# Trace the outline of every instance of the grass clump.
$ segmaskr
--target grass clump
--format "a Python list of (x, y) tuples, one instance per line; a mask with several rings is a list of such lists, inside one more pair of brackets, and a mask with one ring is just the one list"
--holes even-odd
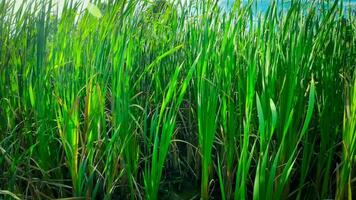
[(0, 5), (0, 196), (5, 199), (44, 199), (67, 198), (102, 199), (325, 199), (353, 199), (355, 190), (356, 80), (355, 74), (356, 60), (356, 19), (351, 7), (345, 7), (347, 1), (309, 2), (294, 0), (289, 2), (271, 1), (266, 13), (257, 12), (258, 1), (235, 1), (228, 10), (215, 1), (120, 1), (93, 1), (83, 8), (83, 3), (69, 0), (60, 8), (51, 0), (24, 1), (18, 8), (13, 0), (2, 0)]

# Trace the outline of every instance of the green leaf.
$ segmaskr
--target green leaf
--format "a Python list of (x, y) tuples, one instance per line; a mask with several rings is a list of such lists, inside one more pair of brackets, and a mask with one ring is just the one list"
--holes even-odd
[(34, 106), (35, 100), (34, 94), (33, 91), (32, 84), (30, 84), (29, 87), (29, 93), (31, 105)]
[(310, 87), (309, 99), (307, 113), (306, 118), (301, 132), (301, 136), (302, 138), (307, 131), (308, 127), (308, 126), (310, 122), (314, 108), (315, 96), (315, 86), (314, 79), (312, 79)]
[(97, 18), (101, 18), (102, 16), (102, 14), (99, 8), (95, 5), (91, 3), (88, 3), (87, 9), (91, 15), (92, 13), (92, 15)]
[(277, 116), (278, 118), (276, 107), (272, 99), (270, 99), (270, 105), (272, 116), (272, 127), (271, 134), (272, 134), (276, 126), (277, 122)]
[(262, 107), (259, 96), (256, 92), (256, 101), (258, 117), (259, 123), (260, 139), (261, 147), (264, 148), (266, 140), (265, 127), (265, 122), (264, 115)]

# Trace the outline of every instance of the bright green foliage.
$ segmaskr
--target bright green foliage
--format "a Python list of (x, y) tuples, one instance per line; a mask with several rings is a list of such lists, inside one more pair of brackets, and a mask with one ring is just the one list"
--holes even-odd
[(343, 145), (342, 160), (343, 164), (341, 169), (338, 173), (338, 186), (336, 196), (339, 199), (352, 199), (352, 182), (353, 176), (352, 171), (354, 167), (355, 163), (356, 147), (356, 123), (354, 119), (356, 119), (356, 80), (354, 80), (350, 87), (351, 87), (349, 95), (346, 100), (346, 105), (344, 113), (344, 117), (343, 132), (342, 136), (343, 140)]
[(221, 9), (221, 1), (184, 1), (108, 0), (94, 0), (85, 6), (74, 0), (64, 1), (64, 7), (59, 9), (52, 0), (25, 1), (15, 8), (15, 0), (1, 0), (0, 8), (0, 199), (180, 199), (355, 199), (356, 119), (356, 19), (354, 11), (345, 8), (346, 1), (282, 1), (272, 0), (266, 12), (257, 13), (255, 9), (259, 1), (235, 1), (229, 10)]

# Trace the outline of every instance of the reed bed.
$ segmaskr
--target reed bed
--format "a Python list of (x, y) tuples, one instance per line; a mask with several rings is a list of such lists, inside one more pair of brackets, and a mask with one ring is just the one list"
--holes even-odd
[(186, 199), (355, 199), (356, 123), (356, 18), (351, 8), (345, 10), (344, 1), (309, 1), (295, 0), (283, 2), (273, 0), (265, 13), (256, 13), (257, 1), (235, 1), (230, 10), (222, 9), (217, 1), (162, 1), (128, 0), (92, 1), (84, 9), (80, 2), (66, 0), (60, 11), (51, 0), (25, 1), (15, 10), (15, 0), (1, 0), (0, 5), (0, 198), (7, 199)]

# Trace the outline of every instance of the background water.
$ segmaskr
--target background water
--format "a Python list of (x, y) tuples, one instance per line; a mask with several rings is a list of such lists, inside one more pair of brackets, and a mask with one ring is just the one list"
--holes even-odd
[[(256, 6), (254, 3), (253, 8), (256, 13), (262, 13), (266, 12), (271, 2), (270, 0), (256, 0)], [(349, 10), (347, 9), (350, 8), (353, 10), (354, 13), (356, 10), (356, 0), (344, 0), (344, 6), (345, 10)], [(234, 0), (224, 0), (220, 2), (220, 7), (226, 10), (229, 10), (233, 4)], [(283, 9), (288, 9), (289, 6), (291, 1), (284, 0), (283, 3)], [(247, 0), (242, 0), (242, 2), (246, 4), (249, 1)], [(310, 1), (304, 0), (304, 2), (306, 2), (305, 6), (308, 7), (307, 2), (311, 2)], [(320, 2), (327, 2), (322, 0), (321, 0)], [(279, 1), (281, 5), (283, 1)]]
[[(257, 4), (253, 6), (253, 10), (254, 9), (256, 13), (262, 13), (266, 11), (267, 11), (269, 5), (271, 1), (269, 0), (256, 0)], [(235, 0), (220, 0), (219, 6), (223, 9), (228, 10), (230, 9), (234, 1)], [(350, 6), (353, 10), (354, 14), (356, 14), (356, 0), (344, 0), (344, 5), (345, 9), (349, 8)], [(54, 2), (58, 5), (59, 11), (62, 8), (65, 0), (54, 0)], [(91, 0), (74, 0), (82, 3), (83, 8), (86, 8), (88, 3)], [(284, 0), (284, 9), (288, 9), (289, 4), (290, 6), (290, 1)], [(25, 0), (15, 0), (16, 6), (17, 7)], [(190, 0), (171, 0), (174, 1), (181, 1), (183, 2), (188, 1), (192, 1)], [(247, 0), (242, 0), (243, 3), (247, 3), (249, 1)], [(305, 0), (305, 3), (309, 1)], [(322, 3), (323, 0), (321, 0)]]

